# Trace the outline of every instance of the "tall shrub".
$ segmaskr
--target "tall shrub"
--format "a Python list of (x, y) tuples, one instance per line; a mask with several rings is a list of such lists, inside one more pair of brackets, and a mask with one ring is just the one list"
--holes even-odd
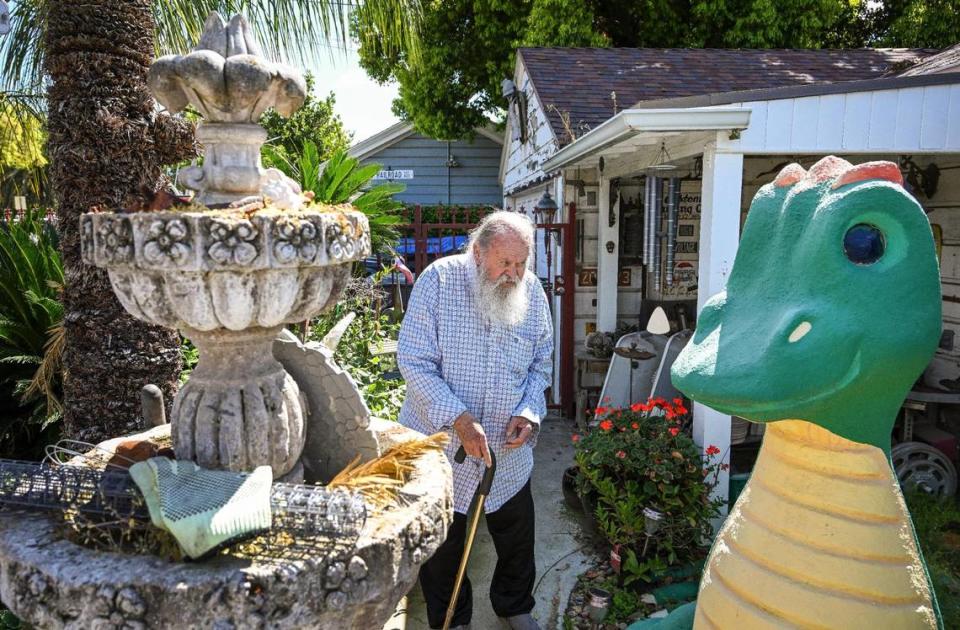
[(31, 210), (18, 217), (8, 217), (0, 222), (0, 456), (28, 458), (39, 455), (46, 440), (56, 438), (61, 413), (62, 379), (61, 354), (63, 339), (63, 306), (60, 300), (64, 277), (56, 233), (41, 210)]

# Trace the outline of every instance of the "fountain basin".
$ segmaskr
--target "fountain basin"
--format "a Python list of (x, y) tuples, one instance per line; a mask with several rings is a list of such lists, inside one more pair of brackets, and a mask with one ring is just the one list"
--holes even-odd
[(252, 214), (237, 210), (196, 212), (88, 213), (81, 218), (82, 252), (86, 263), (107, 269), (116, 295), (130, 315), (153, 324), (205, 332), (223, 329), (238, 331), (251, 327), (274, 327), (286, 323), (301, 322), (321, 312), (336, 298), (343, 283), (349, 278), (350, 263), (370, 255), (369, 225), (363, 213), (345, 208), (336, 210), (262, 211)]
[[(415, 461), (415, 468), (400, 491), (404, 503), (370, 515), (358, 539), (316, 548), (295, 540), (286, 552), (273, 557), (252, 558), (229, 554), (196, 563), (171, 563), (151, 555), (132, 555), (88, 549), (65, 539), (57, 516), (39, 513), (0, 511), (0, 598), (19, 618), (41, 627), (77, 629), (122, 628), (134, 629), (179, 627), (229, 629), (289, 628), (381, 628), (392, 615), (397, 601), (415, 584), (420, 566), (439, 546), (452, 519), (452, 486), (449, 466), (442, 451), (427, 451)], [(391, 422), (371, 418), (371, 425), (382, 447), (423, 436)], [(136, 440), (146, 435), (154, 439), (169, 427), (160, 427), (140, 436), (130, 436), (124, 440)]]

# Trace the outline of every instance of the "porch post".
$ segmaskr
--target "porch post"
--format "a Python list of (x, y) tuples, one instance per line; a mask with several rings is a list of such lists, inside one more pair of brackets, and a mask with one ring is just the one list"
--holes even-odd
[[(611, 210), (610, 191), (610, 180), (600, 172), (599, 177), (598, 206), (598, 240), (597, 301), (597, 330), (603, 332), (614, 332), (616, 328), (618, 307), (617, 288), (619, 237), (618, 225), (609, 226), (609, 214)], [(612, 252), (608, 251), (607, 243), (613, 243)]]
[[(698, 313), (709, 298), (725, 289), (727, 279), (732, 268), (739, 241), (740, 213), (743, 181), (743, 153), (719, 153), (714, 143), (705, 146), (703, 159), (698, 290)], [(730, 464), (731, 417), (697, 403), (693, 407), (694, 416), (693, 437), (704, 453), (710, 445), (719, 447), (721, 463)], [(729, 471), (720, 471), (713, 495), (726, 502), (728, 494)], [(724, 505), (723, 516), (727, 512)]]

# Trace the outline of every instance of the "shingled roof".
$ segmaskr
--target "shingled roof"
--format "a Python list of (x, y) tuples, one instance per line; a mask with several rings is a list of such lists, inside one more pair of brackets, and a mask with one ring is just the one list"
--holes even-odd
[(960, 72), (960, 43), (945, 49), (938, 53), (925, 58), (899, 74), (899, 76), (915, 76), (953, 72)]
[(552, 48), (520, 48), (519, 53), (542, 105), (547, 111), (555, 135), (562, 145), (570, 140), (559, 112), (569, 113), (571, 126), (578, 135), (601, 124), (615, 114), (610, 92), (616, 92), (617, 111), (645, 101), (723, 92), (772, 88), (785, 86), (873, 79), (902, 70), (938, 52), (930, 49), (773, 50), (739, 49)]

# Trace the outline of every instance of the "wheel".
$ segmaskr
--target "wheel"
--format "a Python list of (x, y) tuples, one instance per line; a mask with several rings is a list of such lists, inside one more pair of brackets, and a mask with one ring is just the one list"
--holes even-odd
[(901, 486), (906, 489), (915, 487), (934, 496), (952, 496), (956, 493), (958, 479), (956, 468), (943, 452), (927, 444), (919, 442), (903, 442), (893, 447), (891, 454), (894, 468)]

